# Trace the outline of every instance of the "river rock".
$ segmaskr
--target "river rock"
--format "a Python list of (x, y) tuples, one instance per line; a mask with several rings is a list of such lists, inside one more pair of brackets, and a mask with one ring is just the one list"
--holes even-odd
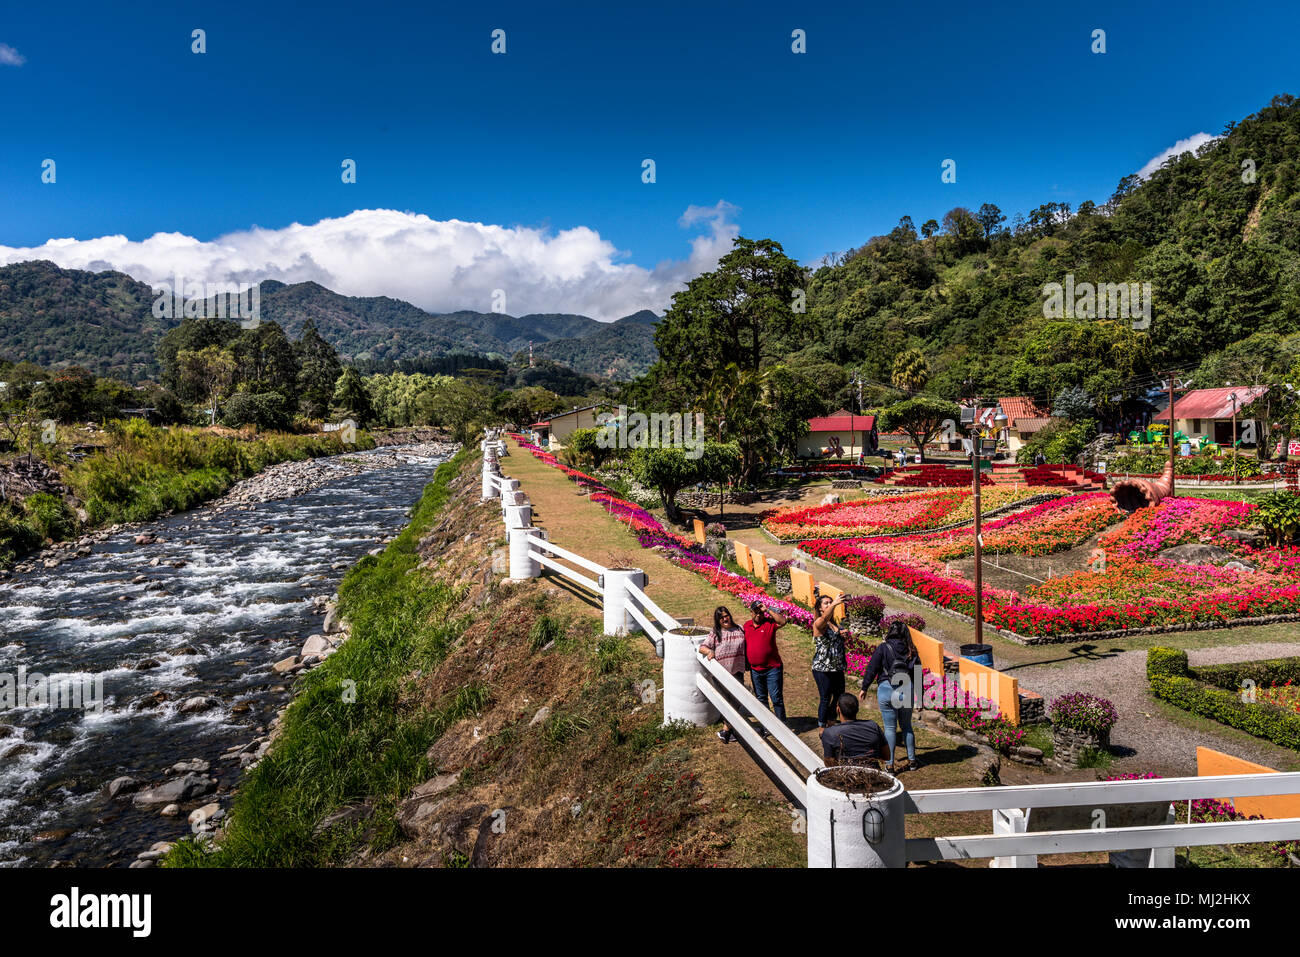
[(140, 661), (131, 666), (129, 666), (131, 670), (141, 671), (160, 667), (160, 662), (156, 659), (148, 658)]
[(200, 713), (211, 709), (219, 704), (216, 698), (209, 696), (196, 696), (188, 699), (181, 703), (177, 709), (178, 713), (185, 714)]
[(224, 815), (218, 802), (212, 802), (191, 812), (188, 818), (189, 823), (193, 827), (198, 827), (218, 819)]
[(141, 574), (134, 577), (131, 582), (133, 584), (142, 584), (148, 581), (148, 576)]
[(301, 656), (305, 658), (311, 656), (326, 657), (336, 649), (333, 643), (321, 635), (311, 635), (302, 647)]
[(278, 661), (271, 666), (274, 674), (281, 675), (286, 674), (301, 668), (301, 660), (297, 655)]
[(174, 817), (179, 816), (180, 812), (179, 804), (172, 803), (165, 806), (160, 813), (163, 817)]
[(324, 621), (322, 627), (323, 632), (327, 635), (337, 633), (340, 629), (340, 618), (337, 606), (331, 603), (327, 607)]
[(140, 786), (140, 782), (136, 779), (130, 776), (123, 775), (112, 780), (106, 787), (107, 796), (111, 799), (117, 798), (119, 795), (124, 796), (137, 790)]
[(138, 806), (146, 806), (167, 805), (176, 802), (182, 802), (211, 793), (216, 787), (216, 781), (199, 774), (188, 773), (183, 776), (138, 793), (134, 797), (133, 802)]
[(210, 769), (210, 762), (200, 758), (194, 758), (188, 760), (175, 763), (170, 770), (174, 773), (193, 773), (206, 774)]

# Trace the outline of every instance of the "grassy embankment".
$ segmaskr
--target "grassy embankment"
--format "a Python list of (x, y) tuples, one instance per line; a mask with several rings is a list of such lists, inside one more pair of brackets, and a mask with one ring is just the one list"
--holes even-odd
[(147, 521), (170, 511), (187, 510), (219, 496), (240, 480), (280, 462), (306, 459), (375, 447), (372, 437), (359, 431), (356, 444), (344, 446), (338, 435), (298, 435), (275, 433), (253, 436), (219, 434), (206, 430), (179, 427), (165, 428), (151, 426), (141, 420), (109, 423), (109, 442), (103, 452), (73, 463), (59, 446), (42, 446), (39, 453), (59, 474), (81, 503), (86, 516), (83, 522), (61, 497), (43, 491), (28, 496), (20, 506), (0, 502), (0, 568), (45, 542), (67, 540), (91, 528), (118, 523)]
[[(246, 777), (213, 853), (188, 840), (172, 851), (166, 866), (318, 866), (368, 863), (437, 866), (801, 864), (803, 851), (784, 802), (755, 792), (726, 765), (710, 731), (662, 725), (660, 704), (644, 688), (660, 679), (660, 664), (641, 639), (606, 636), (587, 605), (543, 580), (505, 586), (492, 566), (504, 542), (490, 505), (479, 505), (474, 457), (465, 451), (439, 469), (414, 511), (411, 523), (382, 554), (364, 559), (344, 578), (339, 601), (353, 637), (303, 679), (272, 750)], [(435, 775), (454, 780), (433, 799), (407, 796)], [(508, 824), (497, 834), (493, 809), (508, 809)]]

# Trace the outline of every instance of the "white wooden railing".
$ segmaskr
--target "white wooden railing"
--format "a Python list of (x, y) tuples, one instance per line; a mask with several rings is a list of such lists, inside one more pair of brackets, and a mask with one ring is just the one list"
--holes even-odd
[[(723, 717), (768, 775), (799, 809), (807, 835), (809, 866), (904, 867), (910, 862), (992, 858), (994, 867), (1037, 867), (1037, 855), (1151, 850), (1150, 866), (1173, 866), (1173, 847), (1300, 840), (1300, 818), (1139, 826), (1106, 827), (1106, 810), (1114, 806), (1300, 793), (1300, 772), (907, 791), (897, 781), (889, 791), (869, 796), (845, 793), (818, 783), (825, 762), (719, 663), (698, 653), (704, 631), (668, 614), (644, 592), (645, 572), (636, 568), (608, 568), (547, 540), (545, 531), (531, 525), (531, 506), (517, 481), (501, 476), (499, 462), (505, 444), (491, 431), (483, 442), (483, 500), (500, 498), (509, 541), (511, 579), (537, 578), (545, 569), (601, 598), (606, 634), (645, 633), (664, 662), (662, 695), (665, 723), (680, 719), (703, 728)], [(990, 810), (993, 818), (993, 834), (905, 839), (905, 815)], [(1085, 827), (1032, 832), (1034, 808), (1073, 808)]]

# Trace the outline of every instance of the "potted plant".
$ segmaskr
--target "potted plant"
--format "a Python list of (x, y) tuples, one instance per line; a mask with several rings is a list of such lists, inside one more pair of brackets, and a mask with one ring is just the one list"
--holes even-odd
[(1085, 692), (1074, 692), (1056, 698), (1049, 706), (1055, 755), (1067, 765), (1077, 765), (1085, 751), (1107, 751), (1110, 746), (1110, 731), (1118, 719), (1118, 711), (1110, 700)]
[(846, 596), (843, 605), (850, 631), (856, 635), (874, 634), (879, 632), (884, 609), (884, 600), (872, 595)]
[(788, 594), (792, 588), (790, 573), (791, 567), (796, 567), (794, 560), (782, 560), (769, 564), (769, 583), (772, 589), (781, 595)]

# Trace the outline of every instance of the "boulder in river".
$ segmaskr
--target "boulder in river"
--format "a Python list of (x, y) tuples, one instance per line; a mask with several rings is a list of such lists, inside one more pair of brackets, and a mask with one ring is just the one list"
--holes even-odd
[(178, 713), (185, 714), (198, 713), (209, 710), (219, 704), (216, 698), (209, 696), (196, 696), (188, 699), (181, 703), (178, 708)]
[(302, 663), (298, 656), (294, 656), (275, 662), (272, 666), (273, 673), (280, 675), (286, 674), (294, 671), (300, 668)]
[(112, 780), (106, 787), (107, 796), (111, 799), (117, 798), (119, 795), (124, 796), (137, 790), (140, 786), (140, 782), (136, 779), (130, 776), (123, 775)]
[(210, 768), (210, 762), (200, 758), (194, 758), (184, 761), (178, 762), (171, 767), (171, 771), (177, 773), (206, 773)]
[(183, 776), (138, 793), (134, 797), (133, 801), (138, 806), (155, 806), (187, 801), (210, 793), (216, 789), (216, 782), (210, 778), (194, 773), (188, 773)]

